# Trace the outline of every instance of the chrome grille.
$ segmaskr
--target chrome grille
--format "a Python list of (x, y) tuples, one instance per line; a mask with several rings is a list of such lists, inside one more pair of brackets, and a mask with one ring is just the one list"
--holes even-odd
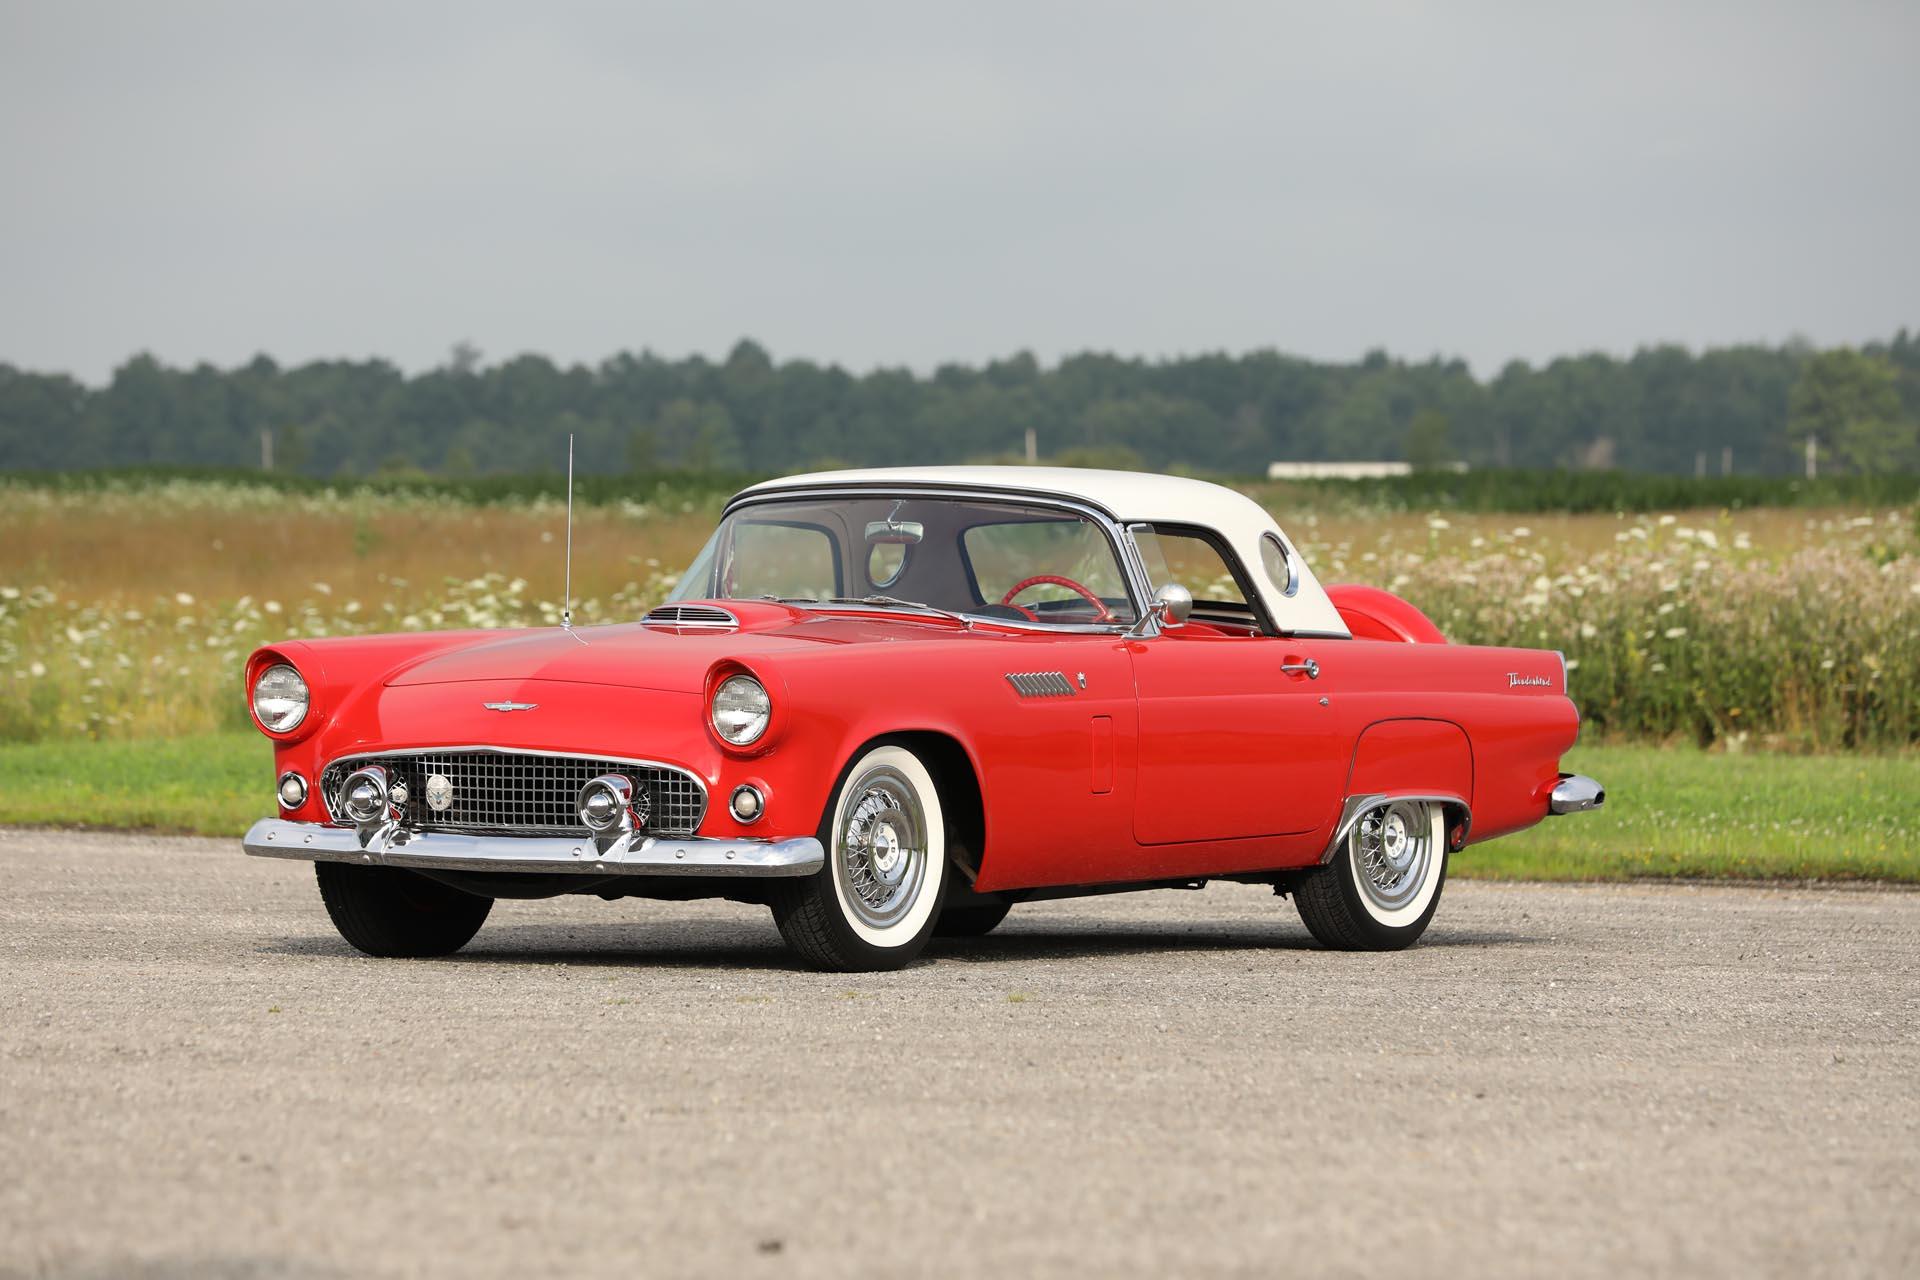
[[(385, 767), (392, 782), (406, 785), (408, 795), (402, 811), (405, 824), (414, 829), (514, 835), (578, 835), (583, 829), (576, 812), (577, 795), (586, 782), (604, 773), (622, 773), (647, 794), (650, 811), (645, 831), (660, 836), (684, 836), (696, 833), (708, 805), (705, 789), (695, 776), (677, 768), (612, 759), (467, 749), (402, 752), (351, 757), (332, 762), (322, 772), (322, 796), (334, 821), (341, 822), (341, 788), (352, 771), (373, 763)], [(453, 806), (439, 813), (426, 804), (426, 781), (436, 773), (447, 778), (453, 785)]]

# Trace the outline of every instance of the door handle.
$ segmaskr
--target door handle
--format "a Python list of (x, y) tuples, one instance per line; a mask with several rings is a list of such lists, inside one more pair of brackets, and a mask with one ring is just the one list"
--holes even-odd
[(1292, 674), (1304, 674), (1310, 679), (1318, 680), (1320, 669), (1316, 659), (1309, 658), (1302, 662), (1294, 663), (1283, 663), (1280, 668), (1283, 673)]

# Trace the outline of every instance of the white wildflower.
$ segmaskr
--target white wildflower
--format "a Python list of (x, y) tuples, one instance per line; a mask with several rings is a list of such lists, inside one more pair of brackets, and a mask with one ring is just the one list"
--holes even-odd
[(190, 593), (184, 592), (177, 592), (174, 597), (175, 603), (181, 607), (190, 607), (195, 603), (195, 599)]
[(1686, 627), (1677, 626), (1667, 628), (1663, 633), (1666, 639), (1676, 639), (1684, 637), (1687, 633)]
[(43, 663), (35, 661), (28, 668), (29, 674), (36, 678), (44, 677), (47, 673), (47, 669)]

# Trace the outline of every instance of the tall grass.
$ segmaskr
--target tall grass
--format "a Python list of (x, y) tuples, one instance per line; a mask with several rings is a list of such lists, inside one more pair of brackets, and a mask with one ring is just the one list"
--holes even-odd
[[(1307, 513), (1278, 509), (1323, 581), (1366, 581), (1401, 593), (1426, 610), (1455, 641), (1564, 649), (1590, 735), (1802, 750), (1908, 746), (1920, 741), (1920, 544), (1911, 510), (1727, 512), (1703, 515), (1545, 517)], [(260, 488), (177, 478), (163, 483), (0, 487), (0, 741), (163, 737), (246, 726), (239, 666), (255, 644), (287, 637), (437, 628), (548, 625), (559, 620), (561, 507), (551, 494), (475, 507), (450, 492)], [(711, 528), (718, 499), (668, 489), (583, 509), (576, 542), (577, 615), (586, 622), (631, 619), (664, 595)]]

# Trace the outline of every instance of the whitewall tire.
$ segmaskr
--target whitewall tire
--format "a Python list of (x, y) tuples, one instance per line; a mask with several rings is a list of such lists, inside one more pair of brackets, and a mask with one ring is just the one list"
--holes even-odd
[(947, 852), (945, 817), (937, 784), (921, 760), (905, 746), (881, 745), (864, 752), (846, 772), (819, 832), (828, 864), (819, 874), (778, 886), (772, 906), (784, 939), (810, 966), (833, 971), (862, 971), (898, 968), (918, 956), (935, 928), (946, 886)]
[(1438, 802), (1400, 799), (1387, 801), (1359, 815), (1329, 865), (1311, 871), (1295, 885), (1293, 895), (1301, 917), (1314, 937), (1329, 948), (1347, 950), (1393, 950), (1410, 946), (1423, 934), (1437, 908), (1447, 873), (1447, 820), (1444, 806)]

